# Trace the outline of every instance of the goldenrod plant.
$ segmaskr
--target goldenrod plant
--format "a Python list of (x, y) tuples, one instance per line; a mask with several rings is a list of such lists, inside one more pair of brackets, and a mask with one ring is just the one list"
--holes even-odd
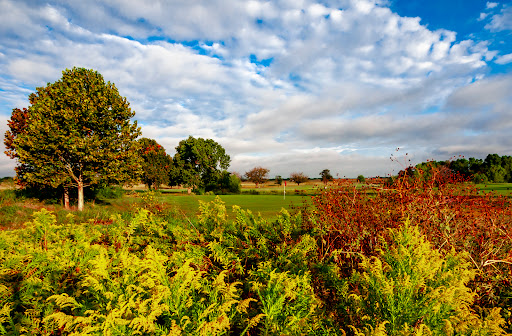
[(114, 215), (107, 221), (81, 223), (74, 214), (58, 220), (54, 213), (44, 210), (36, 212), (23, 228), (0, 232), (0, 335), (95, 335), (227, 335), (231, 336), (290, 335), (505, 335), (506, 315), (498, 307), (477, 309), (475, 293), (467, 285), (479, 271), (469, 259), (467, 253), (437, 248), (409, 222), (378, 237), (380, 249), (374, 255), (335, 249), (325, 254), (324, 231), (302, 221), (302, 214), (283, 210), (274, 221), (269, 221), (239, 207), (233, 207), (235, 220), (228, 220), (228, 211), (220, 197), (211, 202), (201, 204), (199, 217), (183, 220), (164, 217), (153, 207), (136, 209), (130, 214)]
[(354, 273), (351, 282), (354, 289), (347, 299), (352, 315), (353, 324), (349, 328), (357, 335), (505, 335), (501, 327), (505, 324), (499, 313), (499, 309), (493, 309), (484, 320), (470, 309), (476, 295), (466, 286), (477, 274), (466, 253), (457, 253), (453, 249), (447, 253), (443, 253), (436, 249), (422, 236), (417, 228), (407, 221), (400, 229), (390, 229), (391, 243), (384, 242), (378, 256), (373, 257), (361, 256), (360, 271)]

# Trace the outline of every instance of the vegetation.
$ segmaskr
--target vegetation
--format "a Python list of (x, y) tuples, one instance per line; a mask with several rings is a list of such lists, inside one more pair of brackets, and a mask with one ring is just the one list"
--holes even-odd
[[(510, 198), (484, 192), (466, 181), (512, 181), (512, 157), (489, 154), (485, 160), (459, 158), (444, 162), (429, 162), (405, 168), (386, 185), (370, 183), (364, 185), (340, 180), (338, 186), (326, 187), (332, 177), (328, 168), (321, 172), (323, 187), (298, 186), (309, 179), (302, 173), (292, 173), (289, 179), (297, 184), (294, 195), (311, 194), (301, 206), (293, 206), (275, 190), (266, 190), (264, 196), (218, 195), (242, 193), (241, 177), (227, 171), (231, 159), (222, 146), (213, 140), (189, 137), (178, 144), (173, 161), (154, 139), (134, 139), (140, 134), (127, 101), (118, 94), (117, 89), (92, 70), (77, 68), (64, 71), (62, 79), (30, 95), (29, 109), (14, 109), (5, 138), (8, 156), (18, 159), (17, 180), (24, 190), (0, 189), (0, 323), (0, 335), (444, 335), (506, 335), (512, 332), (512, 208)], [(78, 209), (84, 209), (85, 185), (94, 199), (87, 212), (73, 214), (51, 204), (44, 205), (30, 199), (31, 188), (38, 194), (64, 193), (66, 209), (69, 204), (69, 187), (78, 186)], [(144, 183), (152, 190), (163, 184), (182, 184), (205, 196), (130, 191), (128, 195), (117, 183), (138, 177), (142, 166)], [(244, 175), (258, 187), (266, 180), (269, 170), (258, 166)], [(262, 189), (245, 190), (257, 195)], [(249, 210), (236, 205), (244, 202)]]
[(270, 170), (266, 168), (260, 167), (256, 167), (245, 173), (245, 177), (250, 181), (254, 183), (255, 183), (257, 187), (259, 184), (264, 183)]
[(140, 148), (140, 155), (143, 159), (142, 166), (142, 182), (147, 185), (149, 189), (157, 189), (164, 184), (169, 184), (171, 169), (173, 165), (173, 161), (171, 157), (165, 153), (165, 149), (156, 142), (155, 140), (147, 138), (142, 138), (138, 140)]
[(333, 176), (331, 174), (329, 169), (325, 169), (318, 175), (321, 175), (321, 178), (324, 184), (326, 184), (330, 181), (333, 180)]
[(224, 171), (221, 176), (218, 187), (214, 192), (217, 194), (237, 194), (241, 193), (241, 181), (239, 177), (235, 174)]
[(360, 183), (364, 183), (365, 181), (365, 177), (363, 175), (359, 175), (357, 178), (357, 179)]
[(455, 158), (445, 161), (430, 161), (418, 164), (415, 168), (423, 171), (425, 176), (428, 176), (431, 169), (435, 169), (445, 175), (452, 173), (457, 174), (464, 178), (464, 179), (471, 180), (476, 183), (495, 183), (512, 182), (512, 156), (500, 156), (497, 154), (489, 154), (484, 160), (472, 158), (467, 159), (463, 157)]
[(218, 184), (221, 177), (222, 172), (229, 168), (230, 160), (230, 156), (225, 153), (225, 149), (219, 144), (211, 139), (195, 138), (191, 136), (189, 138), (181, 141), (176, 148), (176, 153), (174, 157), (174, 161), (177, 171), (175, 178), (177, 184), (183, 184), (189, 187), (201, 189), (206, 191), (218, 188)]
[(289, 180), (293, 182), (297, 183), (297, 185), (301, 185), (299, 184), (309, 180), (309, 178), (301, 172), (295, 172), (291, 174)]
[(109, 82), (105, 83), (104, 79), (98, 72), (81, 68), (63, 71), (63, 77), (58, 81), (36, 89), (29, 97), (30, 106), (26, 109), (14, 109), (8, 124), (9, 128), (5, 135), (6, 154), (18, 161), (16, 169), (17, 179), (22, 185), (35, 186), (41, 185), (63, 189), (65, 204), (68, 205), (69, 196), (68, 187), (78, 187), (78, 209), (83, 211), (84, 199), (84, 188), (88, 186), (114, 184), (128, 181), (134, 178), (140, 170), (140, 163), (135, 139), (141, 134), (136, 122), (131, 124), (130, 120), (134, 115), (126, 99), (119, 95), (117, 88)]
[(155, 192), (145, 192), (140, 195), (142, 209), (134, 209), (129, 216), (115, 215), (103, 222), (80, 221), (72, 214), (57, 218), (55, 213), (41, 209), (22, 229), (0, 231), (0, 333), (11, 335), (31, 334), (52, 335), (88, 334), (93, 335), (199, 335), (503, 335), (512, 332), (511, 302), (512, 238), (511, 208), (508, 199), (479, 194), (468, 185), (454, 180), (444, 183), (401, 176), (391, 189), (377, 189), (372, 195), (352, 186), (331, 188), (314, 198), (298, 212), (281, 211), (276, 219), (266, 220), (234, 205), (230, 212), (221, 198), (199, 204), (200, 215), (195, 219), (164, 214)]
[[(488, 311), (498, 307), (503, 308), (509, 324), (511, 320), (509, 308), (512, 304), (510, 275), (512, 271), (512, 240), (508, 232), (512, 232), (512, 210), (509, 199), (490, 195), (483, 196), (470, 184), (461, 182), (460, 177), (452, 174), (448, 181), (444, 175), (432, 170), (431, 178), (411, 178), (406, 174), (400, 175), (391, 189), (382, 189), (370, 194), (360, 189), (346, 187), (341, 190), (330, 190), (313, 199), (314, 207), (302, 217), (322, 233), (321, 250), (324, 259), (335, 258), (338, 269), (348, 277), (351, 273), (350, 269), (358, 268), (351, 255), (362, 254), (370, 258), (378, 255), (390, 238), (389, 229), (397, 229), (407, 220), (417, 225), (419, 230), (425, 235), (435, 249), (449, 253), (454, 250), (460, 253), (468, 253), (468, 258), (477, 276), (467, 285), (478, 294), (473, 302), (473, 306), (476, 311)], [(345, 307), (345, 301), (332, 293), (326, 293), (325, 300), (332, 303), (334, 307)], [(347, 286), (344, 283), (325, 279), (330, 287)], [(348, 324), (353, 323), (340, 314), (339, 319)]]

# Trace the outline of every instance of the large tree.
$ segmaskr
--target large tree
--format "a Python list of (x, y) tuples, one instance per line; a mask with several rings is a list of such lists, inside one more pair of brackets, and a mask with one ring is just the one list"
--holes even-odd
[(17, 177), (20, 182), (40, 184), (55, 187), (63, 187), (66, 196), (69, 187), (76, 187), (78, 191), (78, 209), (83, 211), (84, 201), (84, 187), (101, 184), (121, 183), (132, 179), (140, 170), (140, 157), (136, 154), (138, 146), (135, 139), (141, 134), (136, 122), (129, 121), (135, 115), (125, 98), (120, 95), (115, 85), (104, 81), (102, 75), (93, 70), (81, 68), (65, 69), (61, 79), (44, 87), (37, 88), (35, 93), (29, 95), (29, 108), (24, 110), (14, 109), (9, 125), (10, 129), (5, 135), (6, 154), (18, 160)]
[(176, 148), (176, 153), (174, 157), (174, 163), (179, 172), (179, 181), (189, 187), (196, 187), (205, 189), (218, 187), (216, 186), (221, 176), (222, 171), (228, 169), (230, 162), (230, 156), (226, 154), (225, 149), (219, 144), (211, 139), (195, 138), (189, 135), (189, 138), (181, 141)]
[(138, 140), (140, 147), (140, 154), (143, 160), (142, 167), (143, 172), (142, 177), (143, 182), (147, 185), (149, 189), (158, 189), (160, 185), (169, 183), (170, 173), (172, 166), (172, 158), (166, 154), (165, 149), (153, 139), (146, 138), (142, 138)]

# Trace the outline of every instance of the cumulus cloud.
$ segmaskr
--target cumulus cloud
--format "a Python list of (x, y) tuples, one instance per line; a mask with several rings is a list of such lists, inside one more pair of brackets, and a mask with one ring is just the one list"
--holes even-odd
[[(189, 136), (211, 138), (222, 144), (233, 157), (232, 169), (243, 172), (255, 165), (268, 165), (272, 172), (284, 176), (300, 167), (311, 176), (324, 169), (334, 167), (347, 176), (384, 174), (389, 167), (384, 164), (393, 148), (407, 144), (417, 151), (417, 158), (448, 153), (458, 148), (468, 148), (489, 130), (500, 132), (507, 123), (505, 106), (509, 105), (510, 77), (486, 78), (489, 60), (499, 64), (511, 63), (510, 54), (500, 56), (484, 41), (458, 40), (455, 32), (442, 29), (432, 30), (421, 24), (421, 18), (402, 17), (390, 10), (387, 1), (315, 0), (289, 1), (239, 0), (178, 2), (174, 1), (112, 0), (87, 2), (56, 0), (45, 2), (2, 0), (0, 4), (0, 84), (0, 114), (6, 121), (13, 107), (26, 106), (26, 98), (34, 88), (59, 79), (62, 69), (78, 66), (96, 69), (109, 81), (114, 82), (135, 111), (144, 136), (157, 139), (171, 155), (179, 141)], [(499, 7), (487, 2), (490, 30), (507, 29), (510, 7)], [(499, 137), (493, 142), (497, 148), (505, 148), (509, 140)]]
[(512, 53), (496, 57), (495, 63), (500, 64), (507, 64), (512, 62)]
[[(500, 12), (496, 14), (492, 15), (491, 20), (485, 27), (485, 28), (495, 32), (498, 31), (512, 30), (512, 6), (508, 5), (504, 5)], [(497, 4), (492, 7), (487, 8), (493, 8), (497, 6)]]

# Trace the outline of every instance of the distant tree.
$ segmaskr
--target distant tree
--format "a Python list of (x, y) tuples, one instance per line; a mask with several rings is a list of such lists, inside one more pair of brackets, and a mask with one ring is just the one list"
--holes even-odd
[(170, 176), (170, 171), (172, 167), (172, 158), (166, 154), (165, 149), (153, 139), (146, 138), (142, 138), (138, 140), (140, 147), (139, 151), (143, 161), (142, 166), (143, 173), (142, 178), (143, 182), (147, 185), (149, 189), (158, 189), (163, 184), (169, 184)]
[(484, 165), (488, 168), (492, 167), (493, 166), (501, 166), (501, 164), (502, 158), (497, 154), (488, 154), (484, 161)]
[(360, 183), (364, 183), (365, 181), (365, 177), (363, 175), (359, 175), (357, 178), (357, 179)]
[(264, 183), (270, 170), (262, 167), (256, 167), (245, 173), (245, 177), (250, 181), (256, 184), (258, 188), (259, 184)]
[(137, 154), (137, 144), (135, 139), (141, 134), (136, 122), (131, 124), (130, 120), (134, 115), (126, 99), (120, 95), (115, 85), (105, 81), (99, 72), (82, 68), (74, 68), (70, 70), (65, 70), (61, 79), (44, 87), (37, 88), (35, 93), (29, 95), (30, 106), (25, 110), (14, 109), (4, 141), (8, 155), (18, 161), (17, 178), (20, 183), (44, 185), (64, 189), (65, 206), (69, 204), (69, 187), (76, 187), (78, 191), (78, 210), (84, 210), (84, 188), (88, 186), (122, 183), (134, 179), (140, 171), (140, 158)]
[(486, 174), (481, 173), (477, 173), (473, 175), (472, 180), (475, 183), (488, 183), (489, 181)]
[(175, 177), (175, 181), (188, 186), (206, 189), (210, 188), (213, 189), (217, 187), (222, 172), (228, 168), (230, 164), (230, 156), (225, 153), (225, 149), (219, 144), (211, 139), (195, 138), (191, 136), (189, 138), (181, 141), (176, 148), (176, 153), (174, 157), (174, 163), (177, 169), (174, 171)]
[(501, 163), (506, 172), (505, 178), (505, 182), (512, 182), (512, 156), (502, 156), (502, 161)]
[(331, 174), (329, 169), (325, 169), (318, 175), (321, 175), (321, 178), (324, 184), (326, 184), (333, 179), (333, 176)]
[(468, 178), (472, 175), (470, 161), (464, 158), (460, 158), (449, 163), (449, 168), (456, 174), (460, 175), (461, 177)]
[(173, 186), (179, 186), (183, 184), (182, 175), (180, 167), (178, 167), (175, 161), (175, 159), (171, 158), (173, 163), (168, 172), (168, 182), (167, 184), (172, 187)]
[(498, 165), (491, 165), (488, 170), (487, 169), (486, 176), (487, 176), (489, 181), (496, 183), (501, 183), (505, 182), (507, 175), (507, 171), (502, 166)]
[(301, 172), (295, 172), (291, 174), (289, 179), (294, 182), (298, 185), (309, 180), (309, 177), (305, 175)]
[(461, 178), (465, 180), (471, 180), (476, 183), (489, 183), (512, 182), (512, 156), (500, 156), (497, 154), (488, 154), (484, 160), (470, 157), (468, 160), (462, 157), (455, 160), (437, 161), (429, 161), (420, 163), (415, 166), (415, 170), (419, 173), (417, 175), (424, 180), (429, 180), (434, 179), (439, 182), (443, 183), (455, 179)]
[(277, 185), (281, 186), (283, 182), (282, 176), (278, 175), (275, 177), (275, 181)]
[(471, 157), (469, 158), (470, 174), (475, 174), (481, 171), (483, 164), (483, 160), (481, 159), (473, 158)]

